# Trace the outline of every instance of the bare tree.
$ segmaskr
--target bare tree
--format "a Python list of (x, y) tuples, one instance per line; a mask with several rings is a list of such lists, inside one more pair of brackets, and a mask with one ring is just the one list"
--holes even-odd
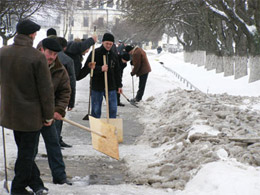
[(5, 45), (7, 45), (7, 41), (15, 35), (16, 33), (15, 24), (16, 26), (17, 21), (31, 17), (34, 13), (38, 11), (46, 2), (45, 0), (1, 0), (0, 5), (0, 36), (2, 37), (4, 46)]
[[(121, 8), (125, 13), (127, 19), (135, 23), (143, 25), (149, 30), (159, 25), (164, 26), (164, 32), (168, 34), (175, 34), (180, 42), (186, 50), (194, 51), (192, 50), (202, 49), (219, 54), (223, 53), (230, 54), (234, 51), (245, 54), (248, 52), (253, 55), (259, 54), (259, 45), (260, 9), (260, 1), (256, 0), (249, 1), (245, 0), (162, 0), (158, 1), (150, 0), (138, 1), (140, 0), (125, 0)], [(233, 48), (232, 41), (236, 41), (236, 49)]]

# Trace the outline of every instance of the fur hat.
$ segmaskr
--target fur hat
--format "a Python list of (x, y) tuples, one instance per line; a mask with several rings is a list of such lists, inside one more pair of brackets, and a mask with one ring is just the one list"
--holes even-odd
[(125, 47), (125, 51), (128, 53), (135, 48), (131, 47), (133, 46), (128, 45)]
[(131, 60), (130, 59), (130, 55), (127, 53), (123, 53), (125, 54), (122, 54), (121, 58), (127, 61)]
[(53, 28), (49, 28), (47, 31), (47, 37), (51, 35), (53, 35), (57, 36), (57, 33), (55, 29)]
[(42, 40), (42, 45), (43, 47), (55, 52), (60, 52), (62, 50), (60, 45), (59, 44), (55, 39), (51, 38), (46, 38)]
[(103, 36), (102, 42), (107, 41), (115, 42), (114, 41), (114, 36), (113, 35), (109, 33), (105, 33)]
[(28, 19), (25, 20), (19, 21), (17, 25), (16, 26), (16, 30), (18, 34), (22, 34), (27, 35), (35, 33), (35, 32), (40, 30), (41, 27), (39, 27), (41, 26), (32, 21)]

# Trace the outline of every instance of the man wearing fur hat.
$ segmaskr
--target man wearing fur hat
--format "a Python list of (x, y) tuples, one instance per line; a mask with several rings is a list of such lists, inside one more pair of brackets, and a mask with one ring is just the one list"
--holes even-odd
[[(59, 44), (55, 39), (49, 38), (44, 38), (42, 42), (38, 44), (37, 48), (44, 54), (47, 60), (49, 69), (51, 73), (52, 80), (54, 88), (55, 101), (54, 118), (56, 120), (61, 120), (65, 115), (65, 111), (69, 103), (71, 90), (70, 86), (70, 82), (68, 74), (65, 68), (59, 61), (57, 57), (58, 53), (62, 50)], [(44, 127), (40, 130), (44, 140), (47, 152), (48, 160), (52, 175), (54, 184), (65, 184), (72, 185), (72, 183), (67, 180), (65, 169), (65, 165), (63, 159), (59, 142), (59, 139), (56, 128), (55, 123), (48, 127)]]
[(135, 47), (128, 45), (125, 47), (125, 51), (131, 55), (132, 57), (132, 63), (134, 67), (132, 70), (131, 75), (132, 76), (136, 75), (137, 76), (139, 77), (139, 88), (138, 90), (135, 98), (130, 100), (134, 103), (138, 102), (143, 99), (142, 98), (144, 93), (147, 80), (149, 72), (151, 72), (151, 68), (145, 51), (137, 46)]
[(46, 127), (51, 125), (54, 112), (54, 100), (53, 87), (51, 77), (46, 60), (44, 55), (32, 47), (37, 31), (39, 31), (40, 27), (39, 25), (30, 20), (22, 20), (16, 25), (17, 34), (14, 39), (14, 44), (0, 49), (0, 74), (1, 96), (1, 105), (0, 122), (1, 126), (13, 130), (14, 136), (18, 151), (14, 169), (15, 173), (11, 188), (11, 195), (22, 195), (33, 194), (25, 188), (30, 187), (36, 195), (41, 194), (45, 188), (43, 182), (40, 177), (40, 172), (35, 162), (35, 150), (37, 150), (37, 140), (40, 133), (40, 129), (44, 126)]
[[(107, 72), (108, 84), (109, 108), (109, 114), (110, 118), (116, 118), (117, 110), (117, 93), (122, 93), (122, 85), (121, 81), (120, 70), (117, 57), (117, 54), (112, 51), (112, 48), (114, 44), (114, 36), (108, 32), (103, 35), (102, 43), (101, 47), (95, 49), (95, 61), (96, 63), (92, 80), (91, 93), (91, 116), (97, 118), (101, 118), (101, 111), (103, 96), (105, 96), (105, 89), (104, 72)], [(91, 63), (91, 59), (92, 53), (90, 53), (88, 58), (85, 64), (80, 73), (79, 78), (80, 79), (84, 78), (90, 71), (89, 64)], [(103, 59), (103, 55), (107, 56), (106, 57), (106, 62), (104, 65)]]

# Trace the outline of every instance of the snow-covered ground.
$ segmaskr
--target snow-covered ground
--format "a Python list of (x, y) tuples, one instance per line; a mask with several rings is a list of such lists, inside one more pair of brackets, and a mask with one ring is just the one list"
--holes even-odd
[[(182, 53), (173, 54), (163, 52), (158, 55), (155, 50), (149, 50), (147, 54), (153, 70), (149, 75), (144, 97), (138, 113), (139, 120), (145, 127), (144, 134), (137, 140), (136, 145), (120, 145), (120, 158), (124, 160), (129, 168), (129, 174), (136, 178), (135, 183), (152, 185), (118, 185), (114, 186), (108, 185), (88, 185), (87, 178), (85, 182), (76, 183), (72, 186), (58, 186), (51, 183), (45, 183), (51, 194), (56, 195), (62, 194), (71, 195), (81, 194), (88, 195), (121, 195), (125, 194), (136, 195), (213, 195), (260, 195), (260, 170), (259, 143), (246, 147), (233, 142), (228, 142), (225, 136), (234, 136), (255, 137), (259, 136), (259, 109), (260, 81), (248, 84), (248, 76), (235, 80), (231, 77), (225, 77), (221, 74), (217, 74), (213, 71), (207, 71), (202, 67), (184, 62)], [(62, 153), (66, 156), (89, 155), (102, 155), (92, 149), (86, 149), (86, 145), (80, 145)], [(6, 130), (6, 137), (8, 162), (14, 161), (16, 157), (16, 148), (11, 131)], [(130, 74), (130, 64), (124, 71), (123, 83), (125, 95), (132, 98), (132, 78)], [(204, 93), (190, 91), (188, 87), (158, 62), (163, 62), (165, 66), (175, 71), (185, 78)], [(209, 140), (196, 140), (191, 143), (190, 139), (196, 133), (214, 137)], [(0, 171), (3, 172), (4, 163), (2, 159), (3, 153), (0, 149), (1, 160), (0, 165)], [(0, 194), (6, 194), (2, 187), (4, 181), (0, 181)], [(83, 86), (84, 80), (77, 83), (78, 92)], [(138, 85), (138, 78), (134, 77), (135, 92)], [(84, 99), (81, 93), (77, 93), (77, 99)], [(44, 146), (41, 142), (39, 152), (44, 151)], [(223, 133), (223, 139), (215, 135), (219, 133)], [(0, 139), (0, 146), (2, 146), (2, 133)], [(75, 149), (75, 153), (70, 151)]]

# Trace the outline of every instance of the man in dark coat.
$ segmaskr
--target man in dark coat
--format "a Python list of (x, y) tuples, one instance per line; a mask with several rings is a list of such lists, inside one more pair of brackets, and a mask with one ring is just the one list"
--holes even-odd
[(32, 47), (36, 33), (40, 28), (40, 26), (30, 20), (23, 20), (18, 23), (16, 27), (18, 34), (15, 36), (13, 45), (7, 46), (0, 49), (0, 74), (1, 96), (1, 108), (0, 125), (9, 129), (13, 129), (15, 141), (18, 149), (16, 162), (15, 163), (15, 175), (12, 182), (11, 191), (12, 195), (21, 195), (32, 194), (26, 190), (27, 185), (37, 194), (41, 194), (43, 190), (46, 190), (40, 176), (40, 172), (35, 162), (35, 150), (37, 150), (37, 139), (40, 133), (41, 126), (51, 126), (54, 114), (54, 101), (53, 86), (49, 69), (48, 68), (45, 56), (43, 54)]
[[(109, 114), (110, 118), (116, 118), (117, 110), (117, 92), (120, 93), (122, 92), (122, 85), (121, 81), (120, 70), (117, 57), (115, 53), (111, 51), (114, 43), (114, 36), (109, 33), (105, 33), (102, 40), (102, 46), (96, 49), (95, 50), (95, 60), (96, 64), (93, 72), (94, 72), (92, 80), (91, 93), (91, 116), (97, 118), (101, 118), (101, 110), (103, 97), (105, 94), (105, 89), (104, 72), (107, 72), (108, 84), (109, 108)], [(91, 52), (86, 62), (79, 75), (79, 79), (84, 78), (90, 71), (91, 56), (92, 52)], [(103, 59), (103, 55), (107, 56), (106, 57), (106, 62), (104, 65)]]
[[(70, 95), (71, 93), (69, 77), (67, 72), (65, 68), (59, 61), (57, 57), (59, 51), (61, 51), (61, 47), (55, 39), (51, 38), (45, 38), (42, 42), (38, 44), (37, 48), (44, 54), (47, 60), (51, 74), (53, 84), (54, 88), (55, 101), (54, 120), (61, 120), (65, 115), (66, 109), (69, 103)], [(63, 159), (59, 142), (59, 139), (56, 128), (55, 123), (50, 126), (44, 127), (40, 130), (44, 140), (47, 152), (48, 160), (52, 175), (54, 184), (65, 184), (72, 185), (72, 183), (67, 180), (65, 169), (65, 165)]]
[(142, 98), (144, 93), (147, 80), (149, 72), (151, 72), (151, 67), (150, 65), (145, 51), (137, 46), (135, 48), (129, 45), (125, 47), (125, 51), (131, 55), (132, 55), (132, 63), (134, 67), (132, 70), (131, 75), (132, 76), (136, 75), (137, 76), (139, 77), (139, 85), (136, 97), (130, 101), (134, 102), (138, 102), (143, 99)]
[(82, 41), (74, 41), (68, 42), (67, 48), (65, 52), (68, 56), (72, 58), (74, 62), (75, 70), (76, 79), (78, 80), (79, 74), (82, 67), (82, 55), (84, 55), (88, 52), (90, 47), (95, 44), (96, 40), (97, 42), (97, 38), (96, 36), (92, 36), (92, 38), (85, 39)]
[[(121, 53), (123, 54), (119, 54), (118, 57), (119, 64), (120, 70), (120, 74), (122, 80), (123, 77), (123, 71), (124, 69), (127, 65), (127, 61), (131, 60), (130, 59), (130, 55), (127, 53)], [(125, 105), (121, 103), (120, 98), (120, 93), (117, 93), (117, 105), (120, 106), (125, 106)]]
[[(57, 37), (56, 39), (62, 48), (62, 52), (61, 50), (58, 54), (58, 57), (60, 61), (64, 66), (69, 74), (71, 91), (70, 99), (68, 107), (68, 111), (71, 111), (74, 107), (75, 103), (76, 87), (76, 80), (74, 66), (74, 61), (67, 55), (63, 52), (66, 50), (67, 46), (67, 41), (65, 38), (61, 37)], [(56, 120), (55, 122), (57, 131), (59, 138), (61, 148), (62, 147), (72, 147), (72, 146), (64, 142), (62, 138), (61, 134), (63, 123), (63, 121), (61, 120)]]

